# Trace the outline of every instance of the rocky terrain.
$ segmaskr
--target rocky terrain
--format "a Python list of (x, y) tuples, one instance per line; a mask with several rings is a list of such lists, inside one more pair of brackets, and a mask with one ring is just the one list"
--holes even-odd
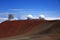
[(20, 20), (8, 21), (8, 20), (1, 23), (0, 24), (0, 40), (60, 40), (60, 20)]

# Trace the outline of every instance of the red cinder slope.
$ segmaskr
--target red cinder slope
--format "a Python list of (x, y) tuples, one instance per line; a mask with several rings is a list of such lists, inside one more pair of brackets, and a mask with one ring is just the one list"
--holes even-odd
[[(48, 21), (45, 21), (45, 20), (15, 20), (15, 21), (5, 21), (0, 24), (0, 38), (11, 37), (11, 36), (15, 36), (15, 35), (23, 35), (23, 34), (27, 34), (28, 32), (30, 32), (31, 29), (34, 29), (35, 30), (37, 28), (38, 28), (37, 25), (41, 25), (46, 23), (48, 23)], [(52, 22), (49, 22), (49, 23), (52, 23)], [(54, 22), (54, 21), (53, 21)]]

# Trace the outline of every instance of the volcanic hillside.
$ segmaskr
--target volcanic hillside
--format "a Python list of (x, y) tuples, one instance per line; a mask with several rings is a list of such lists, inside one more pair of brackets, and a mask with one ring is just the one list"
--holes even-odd
[[(5, 38), (5, 37), (12, 37), (12, 36), (17, 36), (17, 35), (30, 35), (30, 34), (37, 34), (38, 33), (38, 34), (41, 34), (42, 33), (42, 34), (45, 33), (46, 34), (46, 33), (52, 33), (53, 32), (53, 33), (59, 33), (60, 34), (59, 30), (60, 30), (60, 25), (59, 25), (60, 24), (60, 21), (59, 20), (47, 21), (47, 20), (14, 20), (14, 21), (5, 21), (0, 24), (0, 38)], [(58, 29), (57, 28), (58, 28)], [(53, 31), (52, 31), (53, 30)], [(58, 30), (58, 31), (57, 31)]]

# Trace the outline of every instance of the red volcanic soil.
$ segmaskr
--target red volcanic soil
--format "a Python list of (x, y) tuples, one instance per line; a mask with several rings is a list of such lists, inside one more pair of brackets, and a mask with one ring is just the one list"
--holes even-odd
[[(47, 23), (48, 23), (48, 21), (44, 20), (16, 20), (12, 21), (5, 21), (0, 24), (0, 38), (9, 37), (17, 35), (22, 35), (29, 32), (29, 31), (35, 27), (35, 26), (40, 25)], [(56, 21), (49, 21), (50, 24), (51, 23)]]

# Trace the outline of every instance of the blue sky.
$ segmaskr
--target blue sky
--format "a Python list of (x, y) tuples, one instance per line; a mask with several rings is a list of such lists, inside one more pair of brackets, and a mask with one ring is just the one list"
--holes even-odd
[(19, 19), (26, 17), (28, 15), (33, 15), (34, 17), (38, 17), (39, 15), (43, 15), (47, 17), (49, 17), (53, 18), (51, 17), (55, 18), (53, 17), (60, 18), (60, 0), (0, 0), (0, 18), (7, 18), (9, 13), (13, 14), (13, 15)]

